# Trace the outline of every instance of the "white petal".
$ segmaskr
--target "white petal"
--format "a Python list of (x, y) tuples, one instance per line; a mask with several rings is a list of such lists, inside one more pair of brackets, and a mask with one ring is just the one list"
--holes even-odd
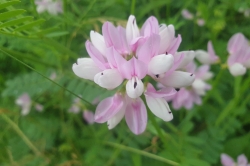
[(174, 57), (170, 54), (160, 54), (162, 55), (158, 55), (152, 58), (149, 63), (148, 66), (149, 73), (151, 74), (151, 73), (155, 75), (161, 74), (167, 72), (172, 66), (174, 61)]
[(199, 78), (203, 80), (208, 80), (212, 78), (214, 75), (212, 72), (208, 72), (206, 73)]
[(86, 79), (93, 80), (94, 80), (94, 76), (98, 73), (101, 72), (101, 71), (94, 62), (91, 58), (79, 58), (77, 61), (77, 63), (73, 64), (72, 68), (74, 73), (79, 77)]
[(234, 63), (233, 65), (229, 67), (229, 69), (230, 73), (234, 76), (238, 76), (243, 75), (246, 73), (246, 69), (242, 64), (238, 63)]
[(203, 64), (210, 64), (211, 62), (210, 57), (208, 53), (209, 52), (207, 52), (203, 50), (198, 50), (196, 51), (195, 52), (195, 56), (197, 59), (197, 60)]
[(174, 71), (173, 73), (168, 76), (167, 76), (163, 78), (158, 79), (157, 81), (158, 81), (164, 85), (164, 86), (168, 86), (176, 88), (179, 88), (189, 86), (193, 83), (195, 79), (195, 75), (191, 73), (179, 71)]
[(31, 105), (24, 105), (22, 108), (21, 114), (24, 116), (28, 115), (30, 111), (31, 107)]
[(168, 105), (168, 104), (165, 99), (161, 98), (156, 98), (146, 95), (145, 98), (146, 96), (146, 100), (148, 107), (149, 107), (153, 114), (162, 119), (165, 121), (171, 121), (173, 119), (173, 115)]
[(108, 129), (112, 130), (110, 129), (112, 129), (121, 121), (125, 114), (125, 107), (126, 109), (125, 104), (122, 109), (117, 113), (109, 120), (107, 121)]
[(121, 75), (117, 69), (106, 69), (108, 70), (104, 70), (104, 71), (99, 73), (94, 76), (94, 79), (95, 83), (102, 87), (110, 90), (115, 88), (119, 86), (123, 81), (123, 79)]
[(192, 86), (197, 94), (202, 95), (206, 94), (205, 93), (206, 87), (206, 83), (200, 79), (195, 79), (195, 80), (192, 85)]
[[(247, 68), (250, 68), (250, 58), (244, 62), (243, 61), (243, 65)], [(250, 55), (249, 54), (249, 56), (250, 56)]]
[(132, 40), (138, 37), (139, 37), (139, 31), (136, 21), (135, 16), (131, 15), (130, 15), (127, 23), (126, 30), (126, 34), (127, 42), (130, 44)]
[(175, 34), (174, 26), (172, 25), (167, 26), (164, 24), (158, 29), (160, 30), (159, 34), (161, 38), (159, 53), (163, 53), (167, 50), (168, 50), (171, 45), (173, 40), (174, 40)]
[(159, 33), (163, 33), (161, 32), (168, 26), (165, 24), (160, 24), (159, 27)]
[(102, 35), (97, 32), (93, 31), (90, 32), (90, 37), (91, 41), (95, 48), (97, 48), (100, 53), (104, 56), (106, 57), (106, 47), (105, 43), (104, 38)]
[(181, 51), (183, 52), (178, 52), (173, 56), (177, 59), (179, 59), (179, 58), (184, 52), (184, 56), (177, 69), (181, 69), (188, 65), (194, 58), (195, 56), (195, 52), (193, 51)]
[(128, 81), (126, 85), (126, 89), (127, 95), (131, 98), (137, 98), (142, 95), (142, 94), (144, 90), (144, 86), (141, 80), (136, 77), (133, 77), (132, 79)]

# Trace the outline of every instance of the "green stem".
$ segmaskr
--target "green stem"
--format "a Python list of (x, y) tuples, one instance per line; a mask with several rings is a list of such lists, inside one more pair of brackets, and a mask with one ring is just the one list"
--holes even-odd
[(242, 78), (242, 77), (243, 76), (238, 76), (236, 77), (235, 78), (234, 92), (234, 96), (238, 96), (239, 94), (241, 84), (240, 86)]
[(39, 17), (39, 15), (36, 9), (36, 6), (34, 1), (36, 0), (30, 0), (33, 8), (34, 14), (35, 12), (36, 17)]
[(154, 154), (153, 154), (140, 150), (130, 147), (114, 143), (110, 142), (105, 142), (105, 144), (113, 147), (128, 151), (134, 153), (142, 155), (156, 160), (172, 165), (176, 166), (180, 164), (178, 163), (173, 161), (162, 157), (158, 156)]
[(131, 6), (131, 10), (130, 13), (134, 15), (135, 14), (135, 10), (136, 0), (132, 0)]
[(236, 84), (238, 84), (236, 88), (238, 90), (234, 90), (236, 91), (235, 97), (231, 100), (227, 106), (221, 113), (217, 119), (215, 125), (218, 126), (219, 126), (219, 125), (224, 119), (226, 117), (230, 114), (231, 110), (234, 110), (241, 101), (242, 97), (242, 95), (246, 90), (249, 86), (250, 81), (250, 77), (247, 81), (243, 82), (245, 83), (243, 84), (241, 89), (239, 88), (240, 86), (241, 78), (235, 78), (240, 80), (236, 80)]
[(8, 53), (4, 51), (0, 48), (0, 51), (4, 53), (6, 55), (17, 61), (30, 69), (34, 71), (46, 79), (50, 81), (61, 88), (68, 92), (84, 101), (90, 108), (94, 108), (94, 105), (93, 105), (89, 102), (76, 94), (73, 92), (67, 89), (61, 85), (52, 80), (41, 73), (32, 67), (16, 58)]
[(151, 111), (148, 111), (149, 118), (156, 130), (158, 134), (158, 135), (163, 143), (165, 143), (163, 144), (167, 147), (169, 143), (168, 143), (166, 138), (168, 137), (169, 141), (170, 139), (171, 141), (174, 145), (178, 147), (178, 143), (173, 139), (172, 140), (171, 136), (166, 133), (163, 133), (161, 129), (158, 125), (153, 114), (152, 115)]
[(41, 155), (41, 153), (32, 143), (20, 129), (17, 124), (16, 124), (7, 116), (3, 113), (2, 115), (1, 113), (2, 118), (11, 126), (12, 126), (12, 127), (22, 139), (33, 152), (37, 155)]

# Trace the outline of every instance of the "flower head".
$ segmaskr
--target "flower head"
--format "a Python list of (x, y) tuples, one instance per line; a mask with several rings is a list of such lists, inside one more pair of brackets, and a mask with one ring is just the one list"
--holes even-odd
[[(15, 102), (16, 102), (17, 105), (21, 107), (22, 111), (21, 109), (21, 113), (23, 116), (28, 115), (31, 109), (32, 105), (32, 101), (28, 93), (24, 93), (18, 97)], [(39, 112), (41, 112), (43, 109), (43, 105), (39, 104), (40, 103), (35, 103), (35, 109)]]
[(51, 0), (36, 0), (35, 3), (37, 6), (37, 12), (40, 13), (47, 11), (49, 13), (53, 15), (56, 15), (63, 12), (62, 6), (62, 2), (59, 0), (55, 1)]
[[(121, 85), (125, 85), (119, 89), (127, 89), (119, 91), (112, 97), (109, 97), (100, 102), (97, 107), (95, 115), (95, 121), (99, 123), (107, 122), (109, 130), (114, 128), (121, 120), (124, 116), (129, 127), (134, 134), (140, 134), (145, 130), (147, 122), (147, 114), (145, 105), (140, 97), (145, 91), (146, 100), (151, 111), (157, 116), (166, 121), (172, 120), (173, 116), (169, 114), (170, 110), (167, 103), (162, 98), (166, 96), (173, 95), (176, 91), (173, 89), (191, 85), (195, 78), (194, 74), (186, 72), (176, 71), (175, 70), (188, 64), (195, 57), (181, 52), (177, 52), (179, 46), (182, 40), (180, 35), (175, 37), (174, 25), (168, 25), (163, 24), (159, 25), (158, 21), (154, 16), (149, 17), (143, 25), (141, 29), (138, 28), (135, 17), (131, 15), (128, 20), (126, 29), (120, 26), (116, 27), (111, 22), (104, 22), (102, 29), (102, 35), (93, 31), (89, 32), (91, 41), (87, 41), (85, 45), (90, 58), (79, 58), (72, 68), (75, 74), (82, 78), (92, 80), (100, 86), (109, 90), (114, 89)], [(161, 82), (167, 89), (156, 91), (151, 84), (143, 81), (147, 75), (151, 81)], [(121, 84), (126, 80), (125, 84)]]
[(21, 114), (24, 115), (25, 115), (29, 114), (31, 107), (32, 102), (29, 95), (26, 93), (23, 94), (17, 98), (16, 103), (18, 105), (22, 108)]

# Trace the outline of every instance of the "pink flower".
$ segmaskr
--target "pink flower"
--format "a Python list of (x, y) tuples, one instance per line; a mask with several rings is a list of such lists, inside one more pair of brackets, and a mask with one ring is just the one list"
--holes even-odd
[(237, 158), (237, 163), (235, 163), (233, 159), (229, 156), (226, 154), (221, 154), (221, 162), (223, 166), (236, 166), (234, 165), (241, 166), (250, 166), (250, 164), (249, 164), (247, 159), (245, 155), (243, 154), (239, 155)]
[(85, 121), (89, 124), (93, 124), (94, 122), (94, 116), (93, 112), (85, 110), (83, 113), (83, 117)]
[(132, 99), (127, 96), (124, 96), (120, 94), (116, 94), (112, 97), (110, 97), (105, 99), (98, 104), (95, 115), (95, 122), (102, 123), (103, 123), (107, 122), (109, 130), (115, 127), (122, 119), (125, 116), (126, 121), (128, 126), (133, 133), (138, 135), (142, 133), (146, 129), (147, 119), (147, 113), (146, 108), (143, 101), (140, 99), (142, 98)]
[(228, 43), (227, 49), (230, 55), (229, 55), (227, 63), (228, 63), (230, 73), (234, 76), (244, 75), (246, 72), (246, 68), (250, 68), (250, 47), (248, 43), (248, 41), (242, 33), (235, 33), (230, 39)]
[(27, 94), (29, 93), (25, 93), (23, 94), (17, 98), (16, 103), (18, 105), (22, 108), (21, 114), (24, 116), (28, 114), (29, 114), (31, 108), (32, 102), (29, 95)]
[[(32, 101), (28, 93), (25, 93), (23, 94), (16, 99), (16, 104), (20, 106), (22, 110), (21, 109), (21, 113), (23, 116), (28, 115), (31, 109), (32, 105)], [(43, 105), (39, 104), (40, 103), (35, 103), (35, 109), (39, 112), (41, 112), (43, 109)]]
[(209, 41), (207, 47), (208, 52), (207, 52), (203, 50), (199, 50), (195, 51), (195, 56), (199, 62), (200, 61), (203, 64), (212, 64), (216, 63), (219, 59), (217, 55), (216, 55), (211, 41)]
[(81, 108), (80, 107), (81, 103), (80, 98), (75, 98), (72, 105), (71, 106), (68, 110), (68, 112), (71, 112), (76, 114), (80, 112)]
[[(174, 71), (179, 68), (188, 64), (195, 57), (183, 52), (177, 52), (179, 46), (181, 42), (181, 36), (175, 37), (175, 31), (173, 25), (158, 24), (158, 20), (154, 16), (149, 17), (139, 30), (134, 16), (130, 16), (125, 30), (122, 26), (115, 27), (110, 21), (103, 24), (102, 31), (102, 35), (91, 30), (90, 34), (91, 42), (87, 41), (85, 45), (90, 58), (81, 58), (77, 60), (77, 63), (73, 64), (72, 68), (75, 74), (82, 78), (91, 80), (100, 86), (109, 90), (114, 89), (121, 85), (126, 89), (126, 94), (123, 92), (117, 92), (113, 97), (109, 97), (100, 102), (97, 107), (95, 114), (95, 122), (102, 123), (107, 122), (109, 130), (114, 128), (121, 120), (125, 116), (126, 121), (131, 131), (136, 134), (140, 134), (145, 130), (147, 122), (147, 117), (146, 108), (140, 97), (145, 90), (145, 86), (142, 80), (147, 75), (157, 82), (161, 82), (164, 86), (168, 87), (157, 92), (150, 83), (148, 85), (146, 95), (148, 105), (153, 113), (167, 122), (173, 118), (168, 106), (163, 97), (172, 95), (175, 91), (174, 88), (178, 88), (188, 86), (192, 84), (195, 78), (194, 74), (180, 71)], [(124, 80), (126, 81), (126, 85), (122, 84)]]
[[(171, 25), (167, 26), (162, 24), (159, 29), (158, 20), (154, 17), (151, 17), (145, 22), (140, 30), (138, 29), (134, 16), (130, 16), (127, 25), (126, 30), (121, 27), (115, 27), (112, 23), (108, 22), (104, 23), (102, 30), (103, 32), (103, 36), (96, 32), (91, 31), (90, 35), (92, 42), (88, 41), (86, 43), (86, 48), (91, 58), (82, 58), (78, 59), (78, 63), (73, 64), (73, 70), (76, 75), (85, 79), (95, 80), (93, 81), (100, 86), (109, 90), (114, 89), (120, 85), (124, 79), (127, 79), (126, 90), (129, 97), (136, 98), (140, 96), (144, 90), (142, 80), (147, 74), (155, 78), (161, 78), (165, 77), (165, 81), (170, 76), (170, 73), (176, 74), (174, 71), (176, 58), (173, 56), (176, 52), (180, 44), (181, 40), (180, 34), (176, 39), (174, 35), (174, 27)], [(183, 82), (183, 86), (189, 85), (194, 80), (194, 76), (189, 73), (178, 73), (177, 74), (180, 79), (184, 76), (182, 80), (188, 80)], [(174, 81), (172, 81), (171, 86)]]
[(40, 13), (47, 11), (49, 13), (53, 15), (58, 15), (56, 14), (61, 13), (63, 12), (62, 8), (62, 4), (60, 0), (56, 1), (50, 0), (36, 0), (35, 3), (37, 6), (37, 12)]
[(52, 72), (49, 78), (52, 80), (55, 80), (57, 76), (56, 72)]
[(42, 105), (38, 103), (35, 104), (35, 109), (39, 112), (43, 111), (44, 108), (43, 105)]
[(188, 9), (183, 9), (181, 13), (184, 18), (188, 20), (192, 20), (194, 16), (192, 16), (194, 15), (187, 10)]
[(195, 73), (196, 77), (195, 80), (190, 87), (186, 88), (181, 88), (174, 96), (166, 97), (165, 99), (169, 100), (167, 101), (172, 101), (173, 105), (173, 106), (175, 109), (179, 109), (182, 107), (184, 107), (189, 110), (193, 107), (194, 104), (200, 105), (202, 101), (201, 100), (201, 96), (205, 95), (206, 91), (212, 88), (211, 87), (211, 86), (205, 82), (206, 80), (210, 79), (213, 75), (209, 70), (210, 67), (207, 65), (200, 66), (198, 69), (194, 63), (195, 62), (191, 62), (190, 64), (185, 67), (185, 70), (190, 72)]
[(205, 20), (200, 18), (201, 19), (197, 19), (197, 24), (200, 26), (204, 26), (205, 24)]

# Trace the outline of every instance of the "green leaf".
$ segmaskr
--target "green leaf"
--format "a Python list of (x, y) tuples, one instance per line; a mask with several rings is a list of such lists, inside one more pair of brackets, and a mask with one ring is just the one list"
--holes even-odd
[(1, 4), (0, 5), (0, 10), (12, 5), (19, 3), (21, 1), (11, 1), (9, 2), (5, 2)]
[(63, 36), (69, 34), (69, 32), (65, 31), (61, 31), (63, 32), (53, 32), (46, 35), (46, 37), (56, 37)]
[(51, 32), (53, 32), (60, 29), (56, 28), (58, 27), (54, 27), (50, 28), (44, 29), (34, 33), (34, 34), (39, 35), (47, 34)]
[(37, 20), (33, 22), (29, 23), (19, 27), (14, 30), (15, 32), (25, 30), (25, 29), (29, 29), (33, 27), (43, 23), (45, 20), (44, 19), (41, 19)]
[(26, 17), (19, 18), (14, 20), (8, 21), (0, 25), (0, 28), (2, 28), (16, 25), (24, 22), (30, 20), (34, 18), (30, 16), (26, 16)]
[(14, 10), (6, 12), (0, 14), (0, 21), (9, 19), (10, 18), (21, 14), (27, 11), (22, 9), (16, 9), (18, 10)]

